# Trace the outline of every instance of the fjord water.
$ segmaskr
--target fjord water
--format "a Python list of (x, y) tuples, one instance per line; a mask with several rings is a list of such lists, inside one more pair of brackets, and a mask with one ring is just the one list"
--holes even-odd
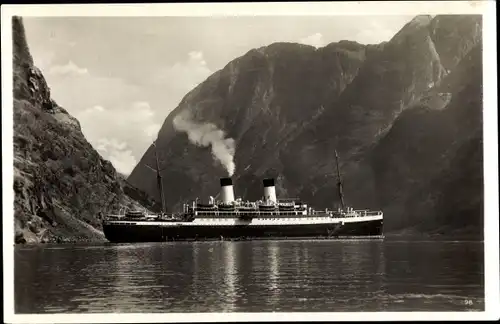
[(49, 245), (15, 247), (15, 313), (128, 312), (261, 312), (282, 311), (286, 312), (385, 311), (465, 311), (484, 310), (483, 242), (429, 241), (399, 241), (387, 240), (331, 240), (212, 242), (174, 242), (150, 244)]

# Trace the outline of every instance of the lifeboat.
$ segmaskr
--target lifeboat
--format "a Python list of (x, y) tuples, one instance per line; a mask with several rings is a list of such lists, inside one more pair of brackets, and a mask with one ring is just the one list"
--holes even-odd
[(277, 206), (280, 211), (292, 211), (296, 208), (295, 207), (294, 205), (286, 204), (281, 204)]
[(217, 208), (218, 207), (213, 204), (202, 204), (198, 203), (196, 206), (196, 209), (200, 211), (213, 211), (217, 209)]
[(262, 204), (260, 205), (259, 206), (259, 210), (264, 211), (273, 211), (277, 209), (277, 206), (275, 205), (270, 205)]
[(235, 206), (231, 204), (232, 205), (226, 204), (222, 204), (218, 205), (218, 210), (221, 211), (233, 211), (235, 210)]
[(145, 218), (146, 214), (142, 211), (134, 211), (130, 210), (132, 211), (127, 211), (125, 215), (126, 218), (132, 218), (134, 219)]

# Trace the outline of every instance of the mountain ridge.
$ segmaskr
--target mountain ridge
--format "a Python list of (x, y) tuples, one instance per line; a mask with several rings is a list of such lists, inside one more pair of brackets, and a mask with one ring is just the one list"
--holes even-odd
[[(276, 43), (252, 50), (230, 62), (186, 95), (165, 121), (158, 135), (159, 153), (169, 166), (164, 175), (168, 209), (178, 210), (183, 200), (207, 197), (219, 191), (217, 178), (229, 175), (224, 166), (212, 157), (211, 145), (193, 144), (185, 132), (176, 130), (173, 120), (178, 114), (187, 111), (199, 125), (209, 123), (235, 142), (234, 160), (236, 167), (234, 174), (236, 195), (252, 200), (261, 198), (261, 178), (271, 176), (278, 179), (277, 191), (280, 196), (298, 196), (314, 205), (331, 208), (338, 206), (333, 151), (339, 151), (347, 201), (361, 208), (379, 208), (391, 199), (376, 194), (383, 188), (403, 192), (410, 197), (410, 183), (401, 182), (404, 188), (392, 187), (386, 171), (380, 171), (384, 163), (380, 158), (381, 147), (392, 147), (386, 138), (399, 137), (398, 141), (406, 139), (419, 148), (419, 136), (397, 131), (408, 120), (417, 129), (423, 127), (425, 118), (419, 112), (423, 106), (436, 110), (446, 107), (467, 86), (474, 107), (481, 105), (481, 90), (467, 85), (483, 82), (477, 76), (482, 67), (480, 55), (470, 56), (471, 51), (481, 51), (481, 17), (470, 15), (450, 15), (446, 16), (418, 16), (407, 24), (387, 42), (377, 45), (364, 45), (346, 41), (336, 42), (320, 48), (290, 43)], [(153, 175), (147, 175), (143, 164), (152, 162), (151, 146), (128, 178), (131, 183), (152, 195), (156, 195)], [(480, 107), (462, 112), (453, 108), (444, 125), (454, 122), (458, 128), (470, 121), (474, 128), (481, 129)], [(389, 208), (386, 214), (386, 229), (391, 230), (414, 226), (411, 222)], [(429, 149), (420, 158), (425, 160), (427, 155), (444, 154), (444, 146), (430, 143)], [(466, 145), (466, 138), (455, 134), (451, 129), (449, 133), (443, 133), (442, 144), (455, 136), (460, 145)], [(431, 114), (433, 128), (443, 126), (437, 114)], [(467, 81), (460, 69), (475, 73), (475, 80)], [(437, 173), (434, 166), (429, 164), (425, 178)], [(402, 155), (396, 151), (389, 151), (387, 157)], [(435, 227), (432, 218), (427, 220), (431, 229)], [(421, 181), (429, 184), (431, 179), (426, 178)], [(474, 196), (483, 195), (476, 189)], [(416, 166), (408, 175), (419, 170)], [(481, 172), (475, 165), (475, 173)]]

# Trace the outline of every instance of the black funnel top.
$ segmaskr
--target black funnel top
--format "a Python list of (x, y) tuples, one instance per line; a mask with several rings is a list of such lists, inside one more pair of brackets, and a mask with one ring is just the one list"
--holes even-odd
[(230, 178), (221, 178), (220, 180), (220, 184), (223, 188), (223, 186), (228, 186), (232, 185), (232, 179)]
[(268, 179), (264, 179), (263, 182), (264, 187), (270, 187), (275, 186), (275, 183), (273, 178), (266, 178)]

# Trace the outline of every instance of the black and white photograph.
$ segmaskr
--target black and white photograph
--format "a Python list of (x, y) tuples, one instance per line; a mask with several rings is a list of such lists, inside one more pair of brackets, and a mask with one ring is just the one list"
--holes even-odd
[(500, 302), (496, 42), (496, 5), (494, 1), (404, 2), (360, 2), (287, 3), (97, 4), (2, 6), (2, 128), (4, 275), (4, 316), (7, 323), (66, 323), (224, 321), (498, 319)]

